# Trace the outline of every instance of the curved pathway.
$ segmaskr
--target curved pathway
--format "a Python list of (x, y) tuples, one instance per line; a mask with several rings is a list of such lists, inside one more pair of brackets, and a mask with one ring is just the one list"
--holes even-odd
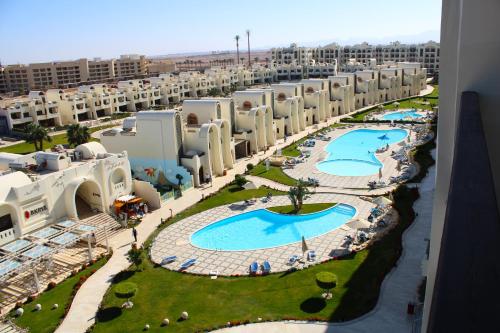
[(425, 240), (430, 234), (435, 176), (435, 167), (431, 167), (428, 174), (419, 186), (420, 198), (414, 203), (414, 209), (418, 214), (415, 220), (403, 235), (403, 252), (396, 266), (388, 275), (382, 284), (380, 297), (376, 306), (371, 312), (357, 319), (343, 323), (299, 322), (295, 321), (285, 322), (270, 322), (253, 324), (218, 330), (217, 332), (246, 333), (317, 333), (323, 332), (340, 333), (357, 333), (368, 332), (377, 333), (396, 332), (400, 333), (412, 332), (413, 320), (406, 313), (407, 303), (411, 301), (416, 302), (416, 290), (422, 279), (422, 271), (421, 264), (426, 255), (427, 242)]

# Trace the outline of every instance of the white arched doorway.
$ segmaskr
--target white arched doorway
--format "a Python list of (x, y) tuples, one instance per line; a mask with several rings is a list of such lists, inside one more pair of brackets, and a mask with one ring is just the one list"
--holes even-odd
[(84, 180), (79, 183), (74, 185), (71, 197), (73, 205), (73, 210), (70, 216), (72, 215), (76, 218), (83, 219), (87, 218), (100, 212), (105, 212), (104, 206), (103, 193), (99, 184), (93, 180)]

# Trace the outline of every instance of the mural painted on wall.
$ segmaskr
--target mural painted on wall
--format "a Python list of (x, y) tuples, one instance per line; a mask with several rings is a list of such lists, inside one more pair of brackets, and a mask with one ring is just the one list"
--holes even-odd
[(149, 182), (153, 185), (167, 187), (177, 187), (182, 184), (186, 188), (192, 187), (192, 176), (184, 167), (177, 165), (177, 161), (173, 160), (161, 160), (137, 158), (129, 158), (134, 178)]

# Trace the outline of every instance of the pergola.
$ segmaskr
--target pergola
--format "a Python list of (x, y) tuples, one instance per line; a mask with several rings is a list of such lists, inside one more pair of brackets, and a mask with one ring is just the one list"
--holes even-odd
[(111, 227), (109, 222), (102, 224), (93, 225), (83, 221), (66, 219), (45, 227), (34, 232), (27, 234), (21, 238), (0, 247), (0, 284), (19, 274), (31, 271), (33, 272), (33, 278), (37, 291), (40, 292), (41, 288), (36, 270), (36, 266), (44, 261), (47, 265), (47, 268), (50, 269), (54, 255), (59, 253), (81, 241), (87, 241), (88, 253), (88, 260), (92, 262), (93, 258), (92, 240), (97, 232), (104, 232), (106, 244), (106, 248), (109, 252), (109, 245), (107, 235), (107, 229)]

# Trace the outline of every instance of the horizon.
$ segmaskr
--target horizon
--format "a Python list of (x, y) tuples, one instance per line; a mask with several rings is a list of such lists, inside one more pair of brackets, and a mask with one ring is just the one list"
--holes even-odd
[[(264, 51), (274, 47), (289, 46), (292, 42), (304, 47), (322, 46), (334, 42), (343, 45), (351, 45), (365, 41), (371, 44), (385, 44), (396, 41), (404, 43), (422, 43), (430, 40), (439, 41), (441, 3), (427, 0), (412, 9), (411, 15), (419, 18), (419, 24), (407, 25), (407, 5), (410, 1), (387, 0), (374, 4), (367, 0), (355, 4), (336, 1), (326, 2), (319, 0), (312, 1), (306, 5), (291, 6), (287, 1), (281, 0), (270, 3), (259, 0), (249, 6), (244, 3), (232, 3), (228, 0), (210, 4), (195, 0), (184, 2), (177, 0), (166, 3), (158, 0), (152, 0), (139, 4), (146, 9), (146, 13), (136, 12), (138, 2), (131, 0), (120, 1), (113, 0), (102, 3), (92, 0), (76, 4), (58, 0), (44, 3), (33, 0), (1, 1), (0, 8), (5, 15), (0, 24), (0, 42), (10, 47), (0, 50), (0, 60), (3, 65), (72, 60), (83, 58), (117, 58), (123, 54), (141, 54), (152, 57), (199, 53), (204, 54), (216, 51), (235, 51), (234, 36), (240, 34), (240, 47), (246, 48), (245, 29), (251, 30), (250, 41), (252, 50)], [(25, 23), (14, 30), (9, 28), (19, 23), (15, 18), (25, 16)], [(81, 13), (87, 10), (91, 15), (68, 15), (68, 13)], [(324, 22), (329, 20), (335, 22), (325, 30)], [(299, 17), (299, 24), (294, 20), (285, 20), (284, 17)], [(355, 22), (346, 12), (351, 12), (358, 17)], [(356, 13), (358, 6), (363, 6), (365, 10)], [(211, 33), (203, 35), (199, 31), (206, 32), (208, 28)], [(212, 19), (220, 15), (224, 20)], [(373, 34), (374, 26), (378, 29), (377, 34)], [(394, 25), (399, 27), (394, 35)], [(269, 15), (261, 8), (267, 8)]]

